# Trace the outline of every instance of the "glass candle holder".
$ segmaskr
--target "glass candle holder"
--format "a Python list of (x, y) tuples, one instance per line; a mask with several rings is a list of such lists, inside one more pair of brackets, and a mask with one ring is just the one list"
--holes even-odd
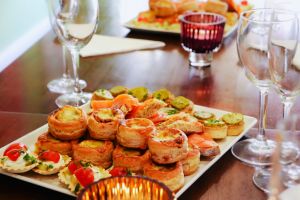
[(180, 17), (181, 29), (181, 44), (185, 50), (189, 52), (189, 62), (190, 66), (201, 68), (210, 66), (213, 58), (213, 52), (220, 47), (223, 37), (224, 28), (226, 19), (221, 15), (216, 14), (212, 13), (200, 12), (195, 13), (186, 13)]
[(174, 195), (169, 188), (162, 183), (152, 179), (146, 177), (134, 176), (125, 176), (123, 177), (110, 177), (105, 179), (101, 179), (101, 180), (90, 185), (83, 190), (78, 196), (77, 200), (128, 200), (138, 199), (145, 200), (150, 200), (154, 199), (159, 200), (171, 200), (175, 199)]

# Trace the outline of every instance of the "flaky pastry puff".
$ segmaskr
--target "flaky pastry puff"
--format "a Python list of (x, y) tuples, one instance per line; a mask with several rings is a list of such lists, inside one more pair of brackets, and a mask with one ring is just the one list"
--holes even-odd
[(125, 147), (132, 148), (146, 149), (147, 148), (148, 140), (149, 136), (155, 131), (155, 127), (152, 121), (148, 119), (144, 118), (131, 118), (133, 119), (128, 119), (123, 121), (120, 125), (117, 134), (117, 139), (118, 143)]
[(165, 164), (174, 163), (186, 157), (188, 150), (188, 139), (184, 132), (178, 129), (170, 129), (172, 128), (168, 129), (159, 130), (149, 138), (148, 144), (150, 153), (151, 153), (151, 158), (156, 162), (160, 164)]
[(119, 109), (103, 108), (90, 113), (92, 114), (88, 117), (88, 128), (90, 137), (94, 139), (107, 140), (113, 140), (115, 139), (119, 124), (122, 119), (124, 119), (124, 114)]
[(79, 162), (81, 161), (85, 162), (89, 162), (94, 165), (103, 167), (105, 169), (111, 166), (112, 162), (113, 143), (112, 142), (108, 140), (104, 141), (90, 140), (84, 140), (79, 143), (75, 144), (73, 144), (73, 158), (75, 162)]
[(183, 172), (182, 163), (180, 162), (175, 163), (166, 165), (161, 165), (151, 161), (147, 163), (146, 163), (144, 167), (144, 175), (149, 177), (160, 181), (163, 183), (173, 191), (176, 191), (180, 189), (184, 184), (184, 176)]
[(85, 112), (80, 108), (75, 107), (71, 106), (65, 106), (55, 111), (50, 115), (48, 117), (49, 132), (56, 138), (60, 139), (61, 140), (72, 140), (77, 139), (83, 136), (85, 133), (87, 126), (87, 121)]
[(113, 154), (113, 165), (116, 167), (124, 167), (128, 169), (129, 171), (138, 173), (143, 171), (143, 168), (144, 164), (150, 160), (150, 155), (149, 151), (147, 151), (136, 149), (131, 149), (123, 147), (120, 145), (119, 145), (114, 149)]

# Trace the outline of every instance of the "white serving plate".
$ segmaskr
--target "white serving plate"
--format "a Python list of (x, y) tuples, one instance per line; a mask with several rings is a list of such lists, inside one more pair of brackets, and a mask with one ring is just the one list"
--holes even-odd
[[(135, 22), (137, 18), (134, 18), (124, 24), (124, 28), (125, 27), (132, 30), (139, 31), (147, 32), (160, 33), (173, 34), (178, 35), (180, 34), (180, 30), (169, 30), (158, 27), (154, 27), (138, 26), (134, 24), (134, 20)], [(223, 38), (227, 38), (229, 36), (233, 33), (234, 33), (237, 28), (238, 23), (235, 24), (235, 25), (230, 28), (226, 33), (225, 31)]]
[[(220, 154), (210, 160), (201, 160), (200, 165), (197, 171), (193, 174), (185, 177), (185, 181), (184, 185), (176, 194), (176, 199), (185, 191), (203, 174), (215, 163), (245, 134), (248, 130), (256, 124), (257, 119), (249, 116), (244, 116), (245, 124), (245, 128), (243, 132), (238, 136), (229, 136), (225, 139), (218, 142), (220, 146)], [(40, 186), (63, 193), (69, 195), (74, 196), (76, 195), (69, 191), (66, 186), (59, 182), (57, 175), (44, 176), (37, 174), (33, 172), (29, 172), (22, 174), (12, 174), (0, 169), (0, 173), (8, 176)], [(48, 131), (48, 125), (46, 124), (41, 127), (8, 144), (0, 149), (0, 155), (3, 155), (4, 150), (12, 143), (21, 142), (25, 144), (30, 148), (33, 149), (38, 136)], [(228, 112), (221, 110), (200, 106), (195, 106), (196, 110), (197, 109), (214, 113), (218, 117), (219, 117)], [(82, 107), (85, 111), (89, 109), (88, 104)]]

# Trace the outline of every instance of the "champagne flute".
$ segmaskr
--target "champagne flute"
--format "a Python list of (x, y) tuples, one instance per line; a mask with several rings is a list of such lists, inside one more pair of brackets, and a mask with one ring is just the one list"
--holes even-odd
[(256, 138), (247, 139), (239, 142), (234, 145), (231, 150), (233, 155), (240, 160), (248, 164), (258, 166), (266, 166), (271, 164), (271, 156), (275, 145), (273, 141), (267, 139), (265, 135), (265, 126), (267, 102), (268, 98), (268, 93), (271, 86), (271, 82), (269, 73), (268, 42), (270, 27), (266, 23), (269, 19), (270, 15), (267, 15), (267, 9), (256, 9), (248, 11), (241, 14), (238, 27), (237, 46), (238, 54), (244, 68), (246, 77), (259, 89), (260, 97), (260, 101), (258, 125), (258, 132)]
[(79, 106), (84, 104), (88, 102), (92, 94), (88, 93), (82, 92), (79, 82), (78, 74), (79, 60), (79, 53), (80, 49), (86, 45), (91, 39), (97, 28), (98, 22), (99, 9), (98, 0), (48, 0), (48, 6), (50, 15), (50, 19), (53, 26), (54, 30), (58, 37), (61, 42), (67, 47), (71, 54), (72, 58), (72, 62), (74, 77), (74, 93), (65, 94), (60, 96), (56, 99), (56, 104), (60, 107), (67, 105)]

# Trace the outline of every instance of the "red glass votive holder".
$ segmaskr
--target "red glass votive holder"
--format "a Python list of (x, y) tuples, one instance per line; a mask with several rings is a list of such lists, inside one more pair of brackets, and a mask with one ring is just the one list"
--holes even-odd
[(221, 15), (216, 14), (212, 13), (200, 12), (194, 13), (186, 13), (180, 17), (181, 27), (181, 44), (185, 50), (189, 52), (189, 62), (191, 66), (196, 67), (205, 67), (210, 66), (212, 61), (213, 55), (213, 51), (219, 48), (221, 44), (223, 37), (224, 28), (226, 19)]

